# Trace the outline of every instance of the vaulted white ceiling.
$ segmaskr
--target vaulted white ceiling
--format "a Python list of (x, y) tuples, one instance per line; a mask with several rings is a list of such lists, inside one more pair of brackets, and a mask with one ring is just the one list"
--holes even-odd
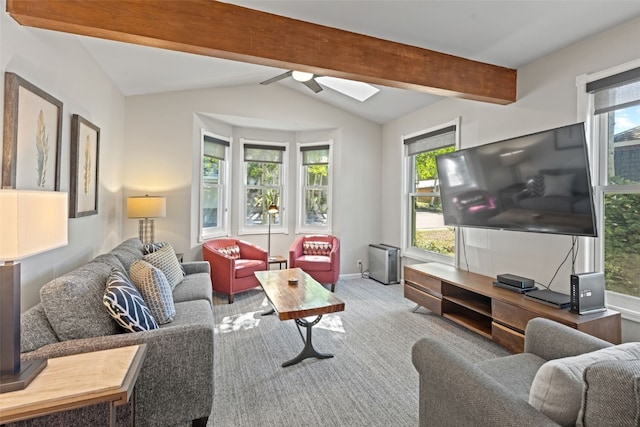
[[(518, 68), (530, 62), (626, 22), (640, 17), (640, 1), (601, 0), (595, 1), (571, 0), (541, 1), (514, 0), (492, 1), (477, 0), (455, 1), (436, 0), (414, 1), (369, 1), (365, 0), (343, 1), (292, 0), (286, 1), (249, 1), (235, 0), (230, 3), (305, 21), (316, 23), (511, 68)], [(125, 95), (137, 95), (182, 90), (251, 84), (255, 85), (286, 70), (79, 36), (87, 49)], [(364, 103), (349, 98), (328, 88), (317, 94), (290, 78), (273, 84), (282, 84), (315, 98), (375, 122), (382, 124), (439, 100), (437, 96), (387, 87)]]

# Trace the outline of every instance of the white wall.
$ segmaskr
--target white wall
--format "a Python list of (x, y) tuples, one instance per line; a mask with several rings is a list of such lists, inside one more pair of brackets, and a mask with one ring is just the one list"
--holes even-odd
[[(640, 19), (629, 23), (534, 62), (518, 70), (517, 102), (506, 106), (500, 106), (465, 100), (447, 99), (383, 126), (383, 192), (386, 203), (381, 204), (382, 216), (386, 219), (381, 238), (388, 243), (399, 245), (401, 241), (401, 212), (402, 194), (398, 190), (402, 184), (401, 168), (402, 162), (402, 135), (409, 134), (461, 117), (461, 144), (463, 148), (482, 144), (576, 122), (578, 114), (576, 80), (577, 76), (602, 70), (640, 58)], [(490, 276), (507, 272), (533, 278), (547, 284), (571, 247), (571, 237), (516, 232), (464, 229), (467, 244), (466, 249), (470, 270)], [(551, 288), (568, 294), (570, 269), (567, 264), (559, 273)], [(638, 324), (625, 323), (624, 336), (629, 337), (632, 325), (637, 330)], [(582, 248), (591, 243), (593, 239), (584, 238)], [(461, 266), (466, 267), (462, 259)]]
[[(369, 243), (380, 241), (380, 201), (381, 127), (280, 85), (252, 85), (126, 97), (127, 118), (124, 185), (126, 195), (165, 195), (167, 199), (167, 217), (156, 221), (156, 241), (168, 240), (178, 252), (184, 253), (186, 260), (201, 259), (201, 248), (197, 240), (198, 182), (200, 126), (209, 126), (208, 130), (226, 136), (234, 136), (232, 155), (238, 165), (239, 153), (238, 138), (290, 142), (291, 165), (295, 165), (295, 139), (331, 137), (334, 141), (333, 233), (341, 239), (342, 274), (357, 273), (356, 259), (365, 259)], [(286, 255), (294, 237), (295, 189), (295, 173), (291, 167), (289, 194), (289, 234), (272, 234), (272, 253)], [(233, 173), (232, 202), (232, 235), (237, 235), (240, 182), (240, 171), (236, 168)], [(137, 235), (137, 222), (124, 218), (124, 237)], [(267, 235), (241, 235), (240, 237), (267, 248)], [(215, 115), (215, 120), (203, 119), (202, 114)], [(241, 123), (262, 123), (256, 128)]]
[[(632, 22), (518, 69), (518, 101), (508, 107), (450, 98), (381, 127), (334, 108), (280, 85), (263, 86), (255, 85), (124, 98), (80, 44), (64, 34), (21, 27), (5, 13), (5, 0), (0, 0), (3, 12), (0, 21), (0, 63), (3, 71), (14, 72), (63, 101), (61, 191), (69, 191), (70, 115), (76, 112), (101, 128), (99, 215), (69, 220), (69, 245), (22, 261), (23, 310), (37, 303), (39, 287), (45, 282), (78, 266), (113, 247), (125, 238), (137, 235), (137, 223), (123, 213), (125, 196), (149, 193), (167, 195), (167, 218), (156, 220), (156, 240), (169, 240), (188, 260), (202, 257), (194, 236), (197, 202), (191, 185), (198, 172), (192, 168), (197, 158), (199, 122), (195, 113), (201, 113), (289, 124), (293, 129), (318, 130), (318, 135), (331, 135), (336, 142), (333, 232), (342, 239), (342, 274), (356, 273), (355, 260), (364, 259), (366, 268), (368, 244), (382, 242), (399, 246), (401, 241), (402, 136), (460, 117), (462, 145), (467, 147), (574, 122), (577, 114), (575, 78), (579, 75), (608, 68), (640, 57), (640, 20)], [(471, 270), (490, 275), (507, 271), (547, 282), (571, 245), (568, 237), (539, 235), (527, 233), (468, 230), (466, 235), (468, 259)], [(294, 234), (273, 236), (273, 252), (286, 254)], [(566, 293), (568, 271), (565, 267), (552, 288)], [(222, 131), (241, 134), (246, 128), (221, 124)], [(266, 235), (244, 237), (266, 247)], [(253, 130), (246, 133), (258, 138), (273, 132)], [(300, 132), (292, 132), (296, 138), (303, 138)], [(231, 204), (237, 208), (237, 193)]]
[[(46, 282), (81, 265), (95, 256), (110, 249), (121, 241), (122, 183), (121, 178), (124, 135), (124, 97), (96, 64), (80, 43), (63, 34), (19, 26), (5, 11), (6, 7), (5, 1), (1, 1), (0, 32), (0, 62), (2, 70), (15, 73), (63, 102), (63, 113), (60, 186), (61, 191), (68, 192), (70, 184), (70, 137), (71, 115), (78, 114), (101, 128), (98, 215), (69, 220), (69, 246), (28, 258), (21, 262), (22, 290), (22, 307), (23, 311), (39, 302), (39, 289)], [(4, 85), (0, 85), (0, 93), (4, 94)]]

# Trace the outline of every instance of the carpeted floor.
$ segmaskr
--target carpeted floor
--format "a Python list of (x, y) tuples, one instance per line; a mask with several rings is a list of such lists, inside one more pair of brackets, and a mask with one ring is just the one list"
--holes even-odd
[(260, 316), (268, 307), (264, 293), (258, 289), (237, 295), (233, 304), (226, 304), (226, 297), (214, 295), (216, 329), (215, 346), (215, 389), (214, 408), (208, 425), (218, 427), (273, 426), (290, 427), (317, 426), (416, 426), (418, 422), (418, 376), (411, 362), (411, 347), (421, 336), (435, 336), (455, 347), (466, 357), (475, 361), (505, 355), (506, 351), (489, 341), (421, 308), (413, 314), (414, 304), (402, 296), (402, 285), (385, 286), (370, 279), (340, 279), (335, 292), (345, 303), (345, 311), (325, 316), (313, 331), (313, 344), (318, 351), (335, 354), (334, 359), (308, 359), (292, 367), (282, 368), (281, 363), (296, 356), (302, 348), (303, 343), (294, 321), (281, 321), (275, 316)]

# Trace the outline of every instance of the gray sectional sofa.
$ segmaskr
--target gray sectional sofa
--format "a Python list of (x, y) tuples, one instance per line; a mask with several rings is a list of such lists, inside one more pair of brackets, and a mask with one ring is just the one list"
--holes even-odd
[[(203, 261), (183, 263), (184, 277), (173, 291), (176, 314), (172, 321), (150, 331), (125, 333), (109, 315), (102, 301), (106, 282), (113, 267), (127, 273), (133, 262), (143, 257), (143, 246), (139, 239), (133, 238), (125, 241), (108, 253), (100, 255), (85, 265), (45, 284), (40, 291), (41, 302), (21, 315), (21, 347), (23, 360), (54, 357), (144, 343), (146, 344), (146, 356), (137, 381), (134, 394), (135, 426), (167, 426), (192, 424), (205, 426), (212, 409), (214, 386), (213, 375), (214, 325), (211, 299), (212, 291), (209, 263)], [(21, 423), (25, 425), (103, 425), (109, 411), (104, 404), (62, 413)], [(131, 408), (126, 406), (118, 411), (118, 424), (127, 424)]]
[(526, 426), (635, 427), (640, 426), (640, 343), (612, 344), (550, 320), (536, 318), (529, 321), (525, 334), (525, 352), (484, 361), (474, 364), (459, 355), (457, 351), (436, 339), (423, 338), (413, 346), (412, 357), (413, 363), (419, 374), (419, 426), (431, 426), (522, 427)]

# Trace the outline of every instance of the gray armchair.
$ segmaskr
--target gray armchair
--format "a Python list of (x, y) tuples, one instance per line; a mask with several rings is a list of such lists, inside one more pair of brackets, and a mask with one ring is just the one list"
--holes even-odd
[[(528, 323), (525, 334), (525, 352), (489, 360), (474, 364), (463, 358), (453, 349), (435, 339), (423, 338), (414, 345), (412, 351), (413, 364), (419, 373), (419, 414), (420, 426), (457, 426), (472, 425), (477, 427), (510, 426), (559, 426), (556, 422), (539, 411), (528, 403), (530, 389), (538, 369), (549, 360), (579, 355), (612, 346), (607, 342), (549, 320), (537, 318)], [(640, 364), (635, 364), (635, 369), (640, 371)]]

